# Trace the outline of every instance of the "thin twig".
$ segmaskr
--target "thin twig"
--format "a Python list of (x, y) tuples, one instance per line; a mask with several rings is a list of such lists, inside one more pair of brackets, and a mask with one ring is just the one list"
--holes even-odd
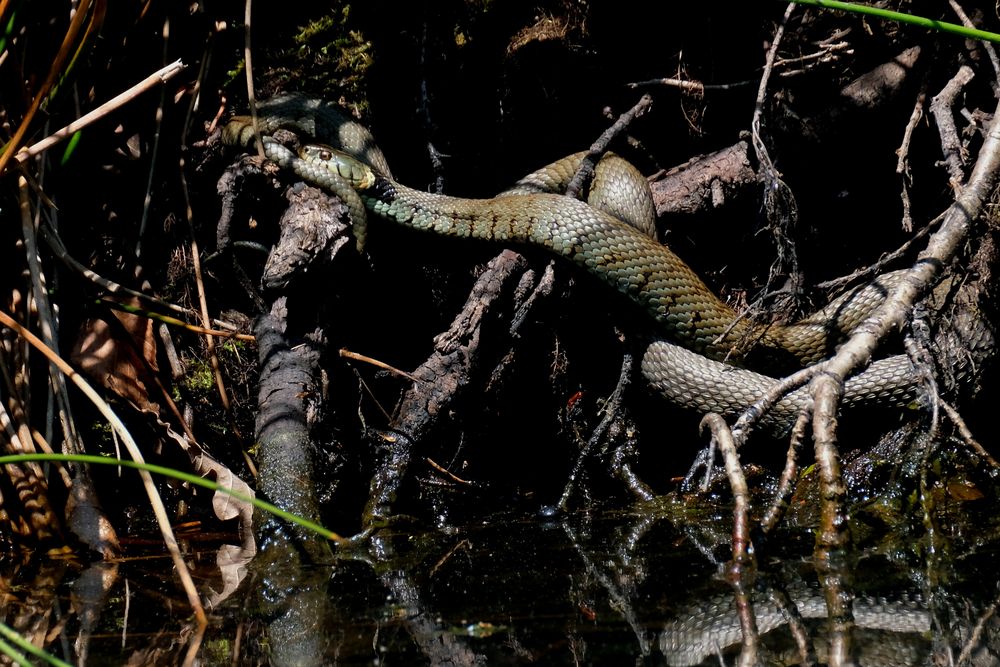
[(140, 308), (133, 307), (127, 304), (102, 298), (100, 302), (113, 309), (137, 315), (161, 322), (165, 324), (182, 328), (193, 333), (220, 338), (240, 340), (252, 343), (256, 340), (255, 336), (230, 330), (224, 330), (212, 329), (188, 323), (172, 317), (151, 311), (147, 311)]
[(764, 292), (771, 292), (771, 284), (782, 274), (787, 274), (789, 297), (785, 302), (794, 305), (787, 309), (795, 312), (804, 282), (792, 234), (798, 220), (798, 208), (794, 194), (789, 186), (782, 179), (771, 158), (763, 137), (763, 118), (769, 81), (780, 44), (794, 8), (794, 4), (789, 3), (772, 40), (766, 59), (756, 98), (751, 124), (752, 145), (760, 167), (758, 173), (763, 186), (763, 206), (778, 255), (770, 269)]
[(951, 404), (941, 398), (938, 403), (949, 419), (958, 430), (959, 434), (967, 446), (971, 449), (994, 469), (1000, 468), (1000, 464), (989, 453), (975, 438), (973, 434), (960, 414)]
[(904, 337), (904, 347), (914, 371), (915, 378), (922, 387), (923, 396), (929, 404), (931, 415), (930, 423), (925, 437), (931, 443), (937, 439), (940, 425), (940, 398), (937, 381), (934, 376), (934, 365), (933, 358), (930, 352), (931, 342), (930, 328), (926, 320), (926, 309), (923, 304), (918, 304), (913, 310), (910, 326), (910, 333)]
[(338, 353), (340, 357), (363, 362), (385, 370), (418, 384), (425, 384), (425, 381), (407, 372), (392, 366), (386, 363), (370, 357), (341, 348)]
[[(174, 303), (165, 301), (154, 296), (124, 286), (116, 282), (106, 278), (86, 267), (68, 253), (58, 234), (51, 225), (48, 223), (40, 228), (41, 236), (55, 256), (69, 268), (76, 272), (86, 279), (112, 294), (118, 294), (127, 295), (141, 300), (151, 305), (191, 317), (199, 317), (197, 312)], [(229, 322), (213, 319), (213, 325), (226, 331), (217, 332), (224, 335), (231, 335), (237, 331), (237, 326)], [(237, 338), (245, 340), (253, 340), (252, 336), (238, 333)]]
[(901, 144), (896, 152), (898, 157), (896, 171), (902, 179), (901, 199), (903, 204), (902, 225), (903, 230), (907, 232), (912, 231), (913, 224), (911, 212), (911, 204), (909, 194), (909, 189), (912, 184), (912, 175), (909, 168), (909, 149), (912, 138), (913, 132), (923, 115), (923, 110), (926, 98), (926, 80), (916, 99), (913, 110), (906, 126)]
[(915, 242), (927, 236), (936, 225), (944, 219), (946, 213), (941, 213), (923, 226), (910, 238), (893, 251), (883, 255), (874, 263), (857, 270), (850, 274), (816, 284), (815, 288), (826, 290), (836, 289), (858, 280), (870, 278), (882, 273), (884, 268), (909, 253)]
[(612, 454), (611, 466), (619, 478), (639, 501), (649, 501), (654, 499), (656, 495), (652, 489), (636, 474), (628, 459), (633, 456), (636, 449), (636, 437), (631, 434), (626, 434), (626, 440), (617, 446)]
[(985, 629), (985, 625), (991, 620), (996, 613), (1000, 599), (995, 599), (979, 616), (972, 630), (968, 635), (966, 640), (957, 659), (954, 664), (959, 665), (965, 665), (972, 664), (971, 659), (971, 653), (983, 649), (982, 639), (982, 635)]
[(743, 446), (749, 436), (754, 425), (775, 405), (790, 392), (808, 383), (818, 374), (824, 370), (824, 364), (820, 363), (800, 370), (782, 379), (769, 388), (767, 392), (746, 408), (735, 423), (732, 429), (737, 447)]
[(802, 411), (798, 417), (790, 435), (785, 466), (781, 475), (771, 503), (761, 519), (760, 528), (763, 533), (769, 533), (777, 526), (784, 514), (795, 488), (794, 484), (798, 470), (797, 457), (806, 435), (808, 425), (812, 417), (811, 405), (807, 410)]
[[(827, 62), (836, 59), (834, 53), (838, 51), (844, 51), (847, 56), (853, 53), (853, 49), (850, 42), (843, 41), (835, 43), (826, 44), (822, 50), (817, 52), (791, 58), (775, 58), (774, 67), (778, 68), (801, 63), (810, 63), (815, 61), (822, 62)], [(800, 73), (807, 68), (802, 68), (794, 71), (794, 73)], [(787, 75), (793, 72), (785, 72), (781, 75)]]
[(787, 622), (789, 631), (799, 651), (798, 664), (802, 667), (814, 667), (817, 663), (816, 655), (812, 640), (804, 623), (803, 618), (795, 602), (785, 589), (783, 581), (781, 586), (772, 585), (768, 586), (770, 598)]
[(647, 111), (652, 103), (652, 97), (645, 93), (631, 109), (619, 116), (618, 120), (605, 130), (597, 140), (593, 143), (581, 162), (579, 167), (567, 186), (565, 194), (570, 197), (578, 199), (586, 184), (592, 178), (596, 162), (607, 150), (613, 139), (626, 129), (633, 120)]
[(456, 483), (468, 486), (474, 483), (459, 477), (429, 457), (425, 457), (425, 462), (433, 469), (448, 479)]
[(255, 136), (255, 143), (258, 154), (261, 159), (265, 158), (262, 141), (259, 130), (258, 116), (253, 81), (251, 37), (252, 0), (245, 0), (244, 26), (245, 32), (244, 51), (245, 73), (248, 95), (248, 101), (253, 129)]
[[(57, 324), (52, 305), (48, 297), (37, 240), (36, 226), (37, 214), (32, 216), (27, 181), (23, 176), (19, 180), (19, 198), (25, 254), (31, 278), (34, 309), (38, 317), (38, 324), (46, 344), (53, 349), (59, 349)], [(64, 377), (51, 363), (48, 368), (51, 393), (50, 400), (54, 399), (58, 405), (59, 418), (63, 433), (63, 448), (70, 453), (80, 453), (83, 447), (71, 413), (71, 405)], [(93, 497), (94, 493), (92, 482), (85, 468), (79, 467), (76, 471), (76, 482), (80, 497)], [(72, 483), (65, 468), (60, 465), (60, 470), (67, 488), (71, 488)], [(52, 427), (48, 432), (55, 432)]]
[(905, 128), (903, 138), (900, 146), (896, 152), (898, 158), (896, 169), (897, 174), (905, 174), (909, 172), (908, 159), (909, 149), (912, 138), (913, 132), (919, 122), (923, 117), (923, 110), (926, 98), (926, 86), (919, 92), (909, 119)]
[(664, 86), (673, 87), (701, 94), (707, 91), (724, 91), (748, 87), (754, 85), (755, 80), (748, 80), (725, 84), (706, 84), (699, 81), (694, 81), (675, 78), (660, 78), (628, 83), (627, 87), (632, 89), (650, 86)]
[(594, 430), (584, 447), (580, 451), (575, 464), (569, 476), (565, 487), (557, 506), (559, 510), (563, 511), (567, 508), (570, 497), (575, 487), (576, 480), (582, 471), (584, 463), (608, 429), (612, 421), (617, 416), (620, 405), (632, 374), (633, 358), (630, 353), (625, 353), (623, 359), (618, 384), (603, 408), (604, 416), (599, 424)]
[(769, 80), (773, 67), (779, 45), (783, 37), (785, 27), (794, 9), (794, 3), (789, 3), (774, 36), (766, 57), (765, 64), (759, 84), (751, 126), (754, 147), (758, 160), (772, 172), (777, 173), (774, 167), (760, 134), (764, 105)]

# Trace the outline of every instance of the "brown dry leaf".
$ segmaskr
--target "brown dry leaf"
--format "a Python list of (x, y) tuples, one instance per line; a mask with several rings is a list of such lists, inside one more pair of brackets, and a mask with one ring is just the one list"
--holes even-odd
[[(199, 445), (189, 439), (186, 435), (178, 433), (167, 423), (161, 420), (156, 413), (149, 413), (169, 438), (187, 454), (191, 463), (192, 473), (205, 478), (212, 478), (221, 486), (232, 490), (246, 497), (253, 498), (255, 494), (251, 487), (223, 464), (212, 457)], [(212, 501), (213, 509), (220, 520), (239, 519), (240, 533), (244, 546), (253, 544), (252, 518), (253, 514), (253, 505), (221, 491), (214, 493)]]
[[(156, 343), (153, 333), (153, 325), (151, 319), (115, 310), (113, 314), (120, 326), (101, 319), (91, 318), (83, 322), (70, 355), (71, 361), (98, 384), (146, 411), (159, 412), (159, 405), (150, 398), (149, 389), (155, 385), (148, 369), (154, 373), (158, 370), (156, 358)], [(134, 298), (124, 302), (130, 305), (139, 305)]]

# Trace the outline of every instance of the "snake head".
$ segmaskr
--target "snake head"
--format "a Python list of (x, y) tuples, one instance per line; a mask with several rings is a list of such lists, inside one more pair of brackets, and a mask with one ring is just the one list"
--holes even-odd
[(302, 146), (299, 152), (300, 158), (317, 167), (327, 170), (348, 181), (355, 190), (364, 191), (369, 189), (375, 184), (376, 174), (371, 168), (353, 156), (349, 154), (326, 145), (318, 144), (309, 144)]

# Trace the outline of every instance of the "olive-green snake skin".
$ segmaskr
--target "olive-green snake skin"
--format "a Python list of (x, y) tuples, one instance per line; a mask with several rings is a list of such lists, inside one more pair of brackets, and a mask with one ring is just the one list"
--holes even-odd
[[(645, 378), (671, 402), (701, 411), (737, 415), (777, 381), (733, 364), (763, 362), (773, 368), (811, 365), (829, 356), (840, 341), (878, 306), (901, 274), (892, 272), (845, 294), (811, 316), (793, 324), (767, 327), (737, 317), (678, 256), (655, 239), (655, 216), (647, 181), (621, 158), (601, 161), (590, 203), (551, 193), (562, 188), (581, 160), (579, 153), (522, 179), (513, 189), (493, 199), (466, 199), (437, 195), (408, 188), (393, 180), (386, 160), (366, 128), (342, 115), (334, 104), (293, 94), (274, 98), (258, 105), (258, 124), (266, 157), (308, 182), (340, 195), (351, 210), (359, 246), (365, 241), (365, 210), (407, 226), (453, 236), (540, 246), (577, 264), (629, 297), (652, 315), (665, 339), (649, 344), (641, 364)], [(916, 398), (914, 373), (905, 355), (877, 361), (845, 384), (844, 404), (908, 405)], [(809, 399), (804, 389), (786, 396), (767, 416), (772, 425), (789, 423)], [(345, 155), (326, 146), (307, 145), (297, 154), (269, 136), (281, 128), (305, 133), (350, 154)], [(236, 117), (223, 129), (223, 141), (236, 145), (252, 145), (255, 137), (249, 117)]]
[[(907, 592), (891, 598), (861, 596), (853, 599), (852, 610), (855, 627), (853, 636), (859, 664), (867, 666), (904, 667), (933, 664), (930, 636), (933, 630), (933, 614), (919, 593)], [(710, 664), (729, 664), (722, 656), (726, 650), (732, 651), (740, 646), (743, 634), (732, 593), (708, 596), (690, 607), (679, 612), (675, 618), (666, 623), (659, 637), (659, 646), (667, 664), (676, 667)], [(801, 619), (828, 620), (829, 614), (822, 590), (800, 582), (786, 591)], [(751, 594), (757, 629), (761, 637), (786, 625), (789, 621), (787, 613), (765, 594), (755, 592)], [(794, 649), (787, 654), (767, 652), (765, 665), (801, 664), (801, 655)], [(812, 646), (819, 652), (825, 652), (828, 644), (817, 636)]]

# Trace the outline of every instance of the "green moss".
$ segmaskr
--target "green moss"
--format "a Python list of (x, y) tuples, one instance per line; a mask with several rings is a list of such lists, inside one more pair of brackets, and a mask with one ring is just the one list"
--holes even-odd
[(182, 379), (181, 384), (188, 390), (193, 393), (197, 394), (212, 390), (214, 383), (214, 374), (210, 364), (204, 360), (195, 360), (189, 366), (189, 370)]
[(221, 347), (224, 352), (232, 354), (242, 354), (247, 350), (247, 345), (245, 341), (234, 339), (227, 339), (222, 345)]
[(366, 105), (364, 101), (365, 78), (372, 63), (371, 43), (361, 31), (350, 27), (350, 5), (332, 8), (329, 14), (308, 22), (293, 39), (298, 46), (295, 56), (297, 62), (296, 71), (304, 72), (306, 80), (310, 82), (309, 89), (324, 90), (339, 90), (347, 102), (363, 110)]

